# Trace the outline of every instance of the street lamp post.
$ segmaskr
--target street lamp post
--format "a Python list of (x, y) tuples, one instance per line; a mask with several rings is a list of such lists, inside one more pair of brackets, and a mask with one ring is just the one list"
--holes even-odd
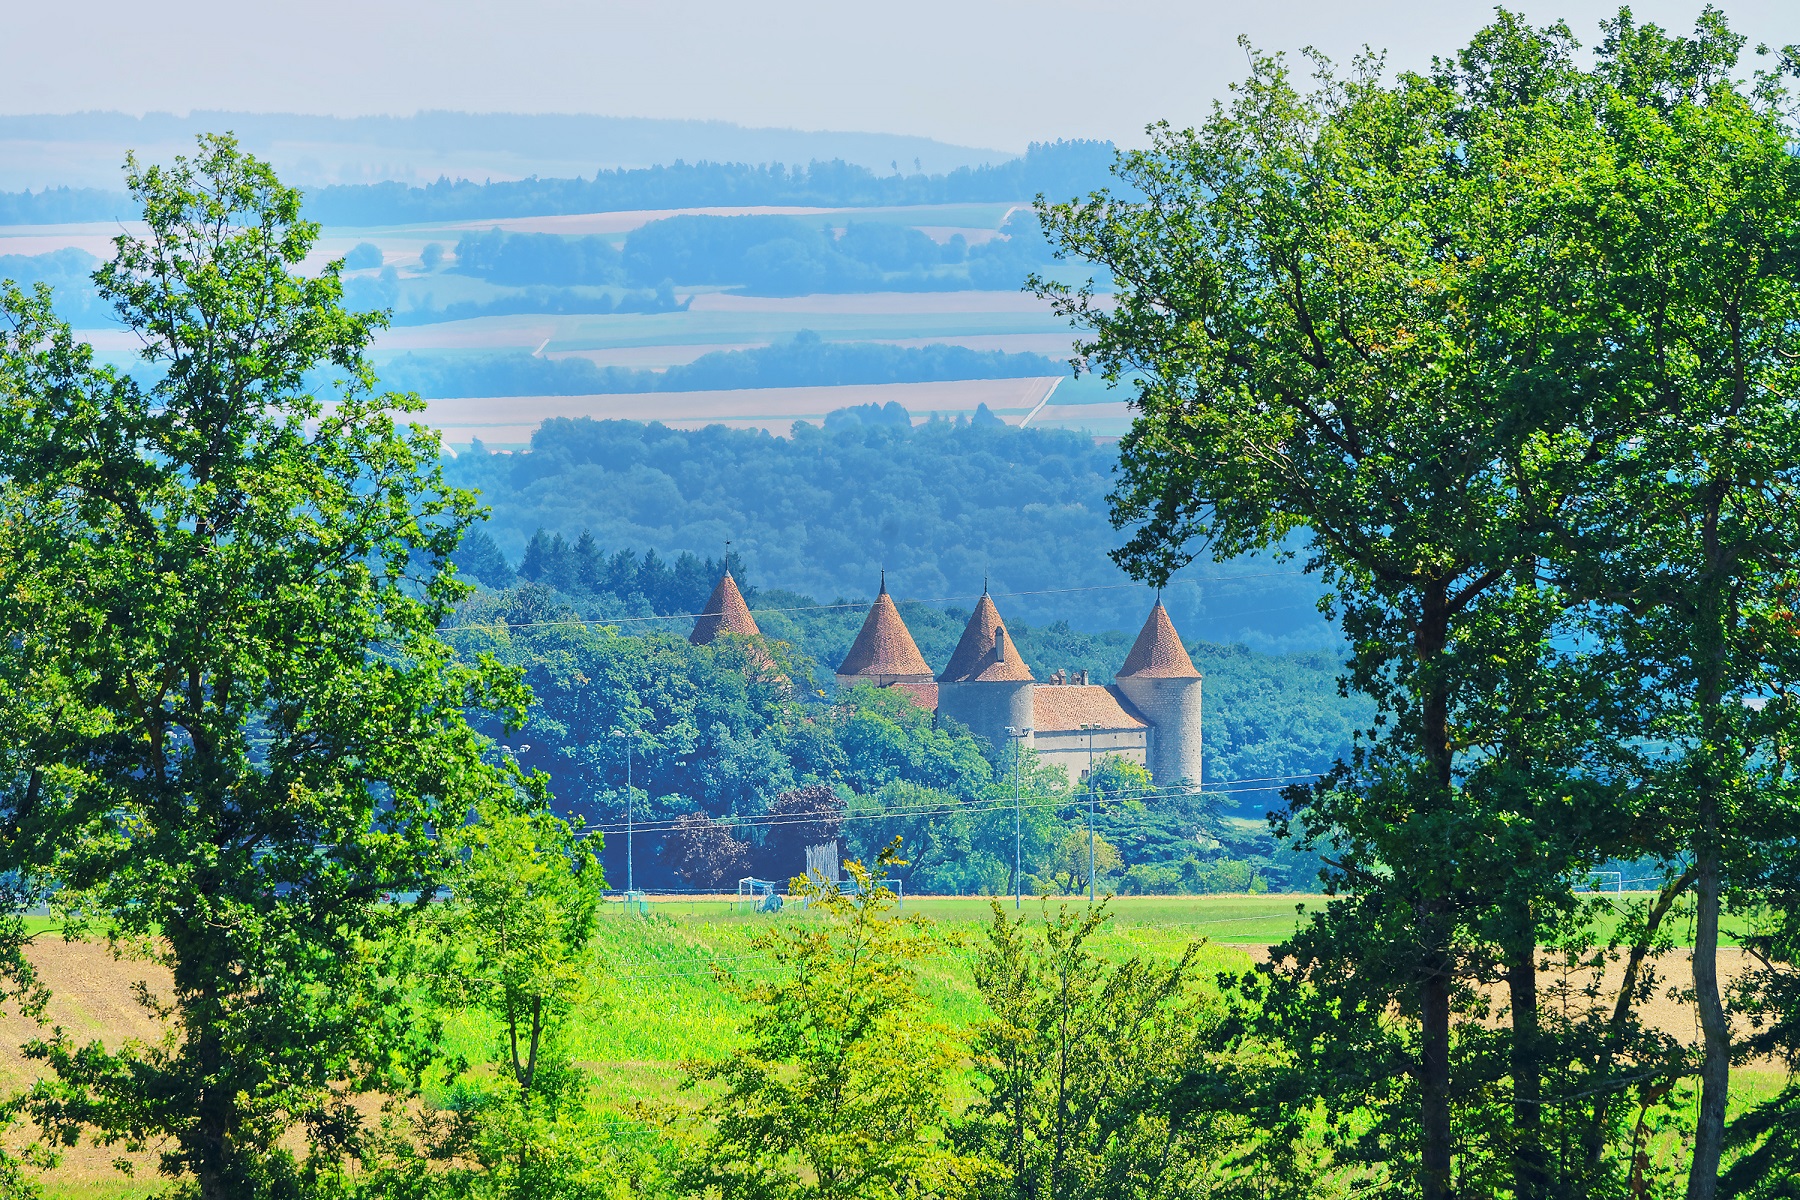
[(1020, 775), (1020, 767), (1024, 739), (1032, 733), (1032, 727), (1021, 728), (1006, 726), (1006, 733), (1014, 744), (1015, 824), (1015, 910), (1022, 908), (1022, 793)]
[(627, 789), (625, 804), (627, 823), (627, 904), (631, 902), (635, 892), (633, 868), (633, 794), (631, 768), (631, 733), (623, 729), (611, 729), (609, 736), (624, 739), (624, 744), (627, 779)]

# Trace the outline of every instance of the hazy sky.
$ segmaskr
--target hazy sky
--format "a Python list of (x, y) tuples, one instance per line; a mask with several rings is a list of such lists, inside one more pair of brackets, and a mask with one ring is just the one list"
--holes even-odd
[[(304, 5), (211, 0), (19, 0), (9, 5), (0, 46), (0, 111), (12, 113), (209, 108), (349, 115), (447, 109), (725, 119), (748, 125), (909, 133), (1009, 151), (1048, 136), (1091, 136), (1131, 142), (1149, 120), (1194, 121), (1246, 64), (1234, 38), (1246, 33), (1261, 47), (1294, 50), (1310, 43), (1344, 59), (1365, 43), (1389, 50), (1391, 63), (1410, 67), (1457, 46), (1491, 13), (1490, 5), (1422, 0), (1237, 0), (919, 0), (887, 5), (817, 0), (309, 0)], [(1800, 5), (1793, 0), (1727, 0), (1725, 10), (1751, 41), (1800, 42)], [(1536, 22), (1562, 17), (1591, 45), (1599, 18), (1617, 6), (1589, 0), (1526, 0), (1519, 7)], [(1688, 30), (1701, 4), (1653, 0), (1633, 5), (1640, 18)]]

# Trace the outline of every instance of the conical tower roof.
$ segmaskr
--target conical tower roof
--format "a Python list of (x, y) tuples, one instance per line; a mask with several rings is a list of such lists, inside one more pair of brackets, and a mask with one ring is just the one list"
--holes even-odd
[(761, 634), (733, 577), (728, 570), (722, 576), (703, 609), (690, 636), (690, 643), (697, 645), (708, 644), (723, 633), (757, 637)]
[(940, 682), (1029, 681), (1034, 677), (1019, 655), (989, 595), (984, 591), (945, 670), (939, 677)]
[(884, 575), (880, 589), (851, 648), (836, 673), (839, 679), (862, 676), (913, 679), (922, 682), (930, 681), (932, 673), (887, 591)]
[(1116, 678), (1200, 678), (1162, 603), (1159, 598), (1140, 632)]

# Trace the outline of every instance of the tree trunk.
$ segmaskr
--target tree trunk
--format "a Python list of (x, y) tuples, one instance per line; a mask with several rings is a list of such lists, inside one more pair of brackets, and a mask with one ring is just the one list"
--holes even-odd
[(1508, 982), (1512, 1019), (1510, 1066), (1513, 1082), (1513, 1171), (1515, 1200), (1540, 1200), (1547, 1195), (1548, 1180), (1541, 1138), (1542, 1096), (1541, 1065), (1539, 1059), (1539, 1002), (1536, 975), (1536, 951), (1534, 922), (1528, 905), (1508, 952)]
[(1703, 1036), (1702, 1093), (1687, 1191), (1687, 1200), (1712, 1200), (1716, 1192), (1728, 1097), (1731, 1039), (1718, 981), (1717, 958), (1721, 896), (1717, 806), (1710, 785), (1703, 788), (1700, 837), (1696, 857), (1697, 877), (1696, 884), (1697, 906), (1693, 972), (1697, 1004)]
[(1452, 1176), (1449, 1038), (1450, 1024), (1450, 978), (1447, 970), (1436, 970), (1427, 975), (1422, 986), (1422, 1044), (1420, 1080), (1422, 1099), (1421, 1129), (1422, 1139), (1422, 1194), (1425, 1200), (1448, 1200)]
[[(1421, 1055), (1419, 1079), (1421, 1091), (1421, 1190), (1424, 1200), (1448, 1200), (1452, 1178), (1452, 1123), (1450, 1093), (1450, 990), (1455, 967), (1450, 950), (1455, 919), (1449, 894), (1452, 881), (1423, 878), (1418, 885), (1425, 896), (1420, 906)], [(1423, 693), (1421, 700), (1420, 749), (1430, 769), (1425, 785), (1433, 794), (1418, 806), (1425, 814), (1450, 805), (1453, 782), (1453, 753), (1450, 740), (1448, 688), (1440, 673), (1449, 631), (1449, 605), (1446, 585), (1439, 583), (1423, 588), (1421, 619), (1414, 639)], [(1453, 846), (1424, 849), (1425, 871), (1452, 872)]]
[(1695, 829), (1696, 913), (1693, 977), (1703, 1039), (1702, 1092), (1687, 1190), (1687, 1200), (1714, 1200), (1723, 1145), (1731, 1051), (1730, 1031), (1718, 984), (1717, 957), (1722, 885), (1722, 798), (1724, 786), (1742, 766), (1722, 706), (1727, 703), (1726, 682), (1733, 605), (1723, 584), (1730, 576), (1719, 535), (1723, 499), (1721, 489), (1714, 488), (1705, 516), (1704, 535), (1706, 562), (1697, 627), (1704, 633), (1696, 657), (1701, 666), (1696, 697), (1700, 715), (1702, 740), (1698, 752), (1697, 807)]

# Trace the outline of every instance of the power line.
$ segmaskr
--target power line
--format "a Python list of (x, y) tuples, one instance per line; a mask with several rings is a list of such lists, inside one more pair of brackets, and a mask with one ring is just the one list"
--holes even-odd
[[(892, 806), (856, 809), (824, 808), (771, 815), (709, 818), (714, 828), (775, 827), (816, 823), (822, 819), (845, 821), (921, 817), (962, 813), (984, 813), (1016, 806), (1013, 797), (998, 797), (933, 806)], [(1248, 794), (1283, 790), (1291, 784), (1275, 780), (1305, 780), (1319, 777), (1309, 774), (1269, 777), (1239, 781), (1197, 792), (1179, 785), (1162, 785), (1102, 795), (1102, 805), (1112, 807), (1134, 800), (1150, 800), (1174, 794)], [(1085, 796), (1028, 797), (1025, 806), (1033, 809), (1052, 808), (1085, 803)], [(633, 829), (670, 831), (677, 827), (680, 817), (651, 822), (634, 822)], [(603, 823), (587, 827), (588, 834), (626, 831), (624, 823)], [(1256, 787), (1235, 787), (1235, 783), (1264, 783)]]

